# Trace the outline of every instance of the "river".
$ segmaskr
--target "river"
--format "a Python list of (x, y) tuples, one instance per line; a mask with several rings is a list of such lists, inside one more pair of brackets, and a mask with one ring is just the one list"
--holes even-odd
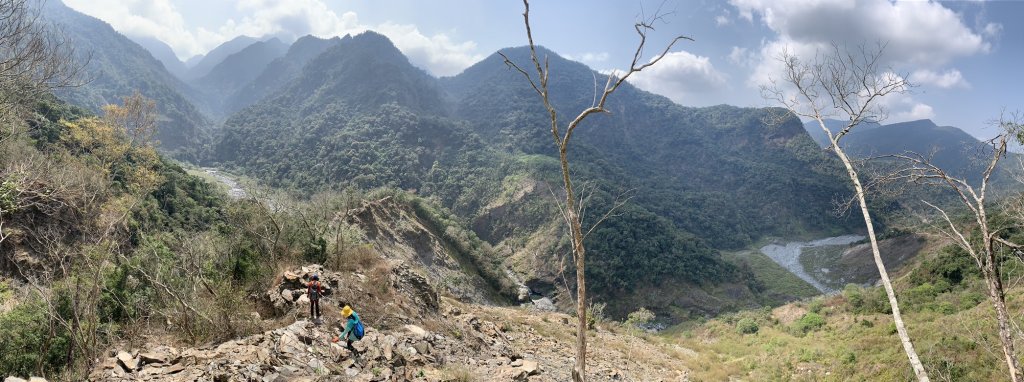
[(790, 242), (783, 244), (770, 244), (760, 248), (760, 251), (785, 268), (823, 293), (834, 293), (836, 290), (825, 285), (820, 281), (812, 277), (803, 266), (800, 261), (800, 254), (804, 248), (832, 246), (846, 246), (850, 244), (864, 239), (864, 236), (856, 235), (844, 235), (842, 236), (825, 238), (807, 242)]

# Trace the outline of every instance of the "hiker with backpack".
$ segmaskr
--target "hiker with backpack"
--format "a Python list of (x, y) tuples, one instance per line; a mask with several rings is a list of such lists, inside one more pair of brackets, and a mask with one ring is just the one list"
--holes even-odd
[(331, 341), (336, 343), (340, 339), (344, 339), (347, 343), (346, 348), (355, 354), (356, 350), (352, 345), (353, 341), (357, 341), (363, 338), (365, 333), (365, 329), (358, 315), (350, 306), (346, 305), (342, 310), (341, 313), (347, 320), (344, 329), (338, 338), (337, 336)]
[(320, 283), (318, 274), (314, 274), (307, 286), (307, 296), (309, 296), (310, 304), (310, 316), (312, 320), (317, 321), (320, 319), (320, 311), (319, 302), (320, 298), (323, 294), (323, 289), (321, 283)]

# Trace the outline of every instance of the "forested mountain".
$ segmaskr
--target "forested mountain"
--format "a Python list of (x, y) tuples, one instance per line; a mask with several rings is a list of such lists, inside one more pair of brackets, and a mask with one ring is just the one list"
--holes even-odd
[(190, 82), (204, 93), (208, 103), (218, 115), (223, 113), (226, 98), (249, 84), (266, 69), (269, 63), (283, 56), (288, 49), (288, 45), (275, 38), (264, 41), (258, 41), (233, 54), (229, 55), (216, 65), (205, 75)]
[[(816, 121), (804, 122), (804, 126), (807, 132), (816, 143), (823, 148), (829, 145), (828, 137)], [(839, 131), (845, 127), (847, 122), (833, 119), (826, 119), (825, 124), (831, 131), (835, 132)], [(873, 129), (882, 126), (879, 123), (871, 121), (865, 121), (858, 125), (854, 131), (856, 133), (861, 131)]]
[(147, 50), (151, 55), (162, 63), (167, 71), (179, 78), (183, 77), (188, 69), (185, 64), (177, 57), (172, 48), (162, 41), (152, 37), (146, 36), (133, 36), (129, 38)]
[(225, 113), (230, 114), (252, 104), (284, 86), (300, 74), (301, 70), (309, 61), (318, 56), (330, 47), (338, 44), (341, 38), (322, 39), (309, 35), (299, 39), (292, 44), (285, 55), (270, 62), (258, 76), (243, 87), (239, 89), (225, 101)]
[(256, 42), (260, 40), (256, 38), (247, 36), (239, 36), (222, 44), (213, 49), (201, 57), (194, 65), (190, 66), (187, 75), (182, 79), (189, 80), (196, 79), (205, 76), (216, 66), (229, 56), (238, 52)]
[(88, 64), (85, 68), (84, 85), (61, 91), (58, 95), (71, 103), (88, 108), (95, 112), (105, 104), (120, 104), (121, 98), (138, 91), (147, 97), (155, 100), (159, 110), (159, 129), (156, 136), (163, 148), (172, 151), (179, 151), (197, 148), (206, 139), (209, 121), (189, 100), (189, 95), (196, 96), (190, 88), (167, 71), (161, 63), (142, 47), (114, 30), (109, 24), (71, 9), (58, 1), (46, 1), (42, 14), (47, 21), (60, 26), (71, 38), (81, 61)]
[[(898, 154), (917, 153), (929, 158), (934, 164), (958, 177), (965, 177), (975, 182), (991, 159), (992, 148), (987, 144), (953, 126), (938, 126), (929, 119), (883, 125), (875, 123), (858, 126), (843, 138), (842, 145), (851, 156), (862, 158)], [(809, 132), (816, 131), (820, 138), (818, 142), (821, 147), (827, 147), (827, 139), (816, 123), (809, 122), (804, 126)], [(827, 125), (834, 131), (843, 127), (844, 121), (827, 120)]]
[[(628, 86), (621, 89), (609, 102), (610, 115), (589, 120), (578, 137), (578, 167), (593, 166), (594, 175), (637, 190), (636, 200), (660, 215), (671, 218), (677, 226), (704, 238), (717, 248), (735, 248), (765, 235), (778, 235), (806, 230), (841, 227), (844, 223), (822, 213), (831, 207), (831, 197), (847, 192), (843, 182), (837, 181), (838, 167), (815, 146), (795, 119), (775, 127), (766, 127), (762, 121), (768, 110), (719, 106), (704, 108), (690, 108), (677, 105), (665, 98)], [(548, 154), (552, 151), (550, 132), (544, 129), (546, 117), (528, 83), (507, 69), (498, 55), (493, 55), (459, 75), (443, 81), (455, 100), (455, 114), (469, 122), (487, 141), (506, 149), (521, 150), (526, 153)], [(553, 73), (559, 73), (549, 84), (553, 99), (561, 110), (581, 110), (593, 102), (593, 74), (582, 64), (562, 59), (552, 52), (542, 49), (540, 54), (548, 56)], [(521, 64), (528, 62), (528, 49), (506, 49), (505, 54)]]
[[(303, 189), (393, 187), (412, 190), (435, 199), (472, 223), (478, 235), (506, 249), (513, 263), (527, 246), (552, 254), (564, 249), (551, 193), (557, 183), (557, 165), (542, 107), (529, 86), (495, 55), (455, 77), (439, 80), (414, 67), (384, 36), (371, 32), (344, 39), (308, 63), (291, 83), (228, 119), (211, 159), (281, 186)], [(728, 107), (688, 108), (627, 85), (610, 100), (611, 117), (602, 117), (581, 128), (574, 154), (577, 176), (594, 190), (591, 221), (610, 206), (616, 195), (632, 188), (632, 200), (589, 239), (593, 258), (588, 270), (595, 292), (611, 301), (613, 312), (620, 315), (645, 303), (667, 313), (669, 306), (683, 306), (696, 312), (715, 311), (711, 303), (675, 300), (677, 293), (653, 302), (638, 295), (645, 287), (732, 284), (739, 301), (749, 298), (758, 286), (744, 284), (744, 272), (724, 262), (712, 248), (737, 248), (768, 235), (848, 231), (855, 226), (828, 214), (833, 196), (847, 192), (834, 164), (809, 139), (795, 119), (775, 129), (762, 126), (765, 110)], [(551, 55), (552, 93), (562, 110), (577, 110), (591, 102), (593, 77), (589, 67)], [(556, 258), (513, 267), (537, 290), (552, 290), (559, 276)], [(518, 47), (505, 52), (520, 61), (527, 51)]]

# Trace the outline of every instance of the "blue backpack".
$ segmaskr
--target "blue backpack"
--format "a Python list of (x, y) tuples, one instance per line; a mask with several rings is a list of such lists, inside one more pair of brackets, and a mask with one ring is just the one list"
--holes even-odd
[(365, 333), (365, 329), (360, 319), (359, 321), (357, 321), (353, 329), (353, 331), (357, 339), (362, 339)]

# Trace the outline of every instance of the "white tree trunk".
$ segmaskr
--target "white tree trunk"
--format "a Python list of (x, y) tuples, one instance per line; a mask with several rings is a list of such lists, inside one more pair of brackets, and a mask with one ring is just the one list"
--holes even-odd
[(904, 324), (897, 300), (888, 274), (880, 254), (872, 220), (866, 202), (865, 191), (859, 179), (859, 175), (854, 168), (851, 161), (839, 145), (834, 138), (831, 145), (843, 163), (853, 184), (865, 223), (875, 263), (888, 298), (897, 332), (917, 379), (921, 382), (926, 382), (930, 380), (917, 354)]

